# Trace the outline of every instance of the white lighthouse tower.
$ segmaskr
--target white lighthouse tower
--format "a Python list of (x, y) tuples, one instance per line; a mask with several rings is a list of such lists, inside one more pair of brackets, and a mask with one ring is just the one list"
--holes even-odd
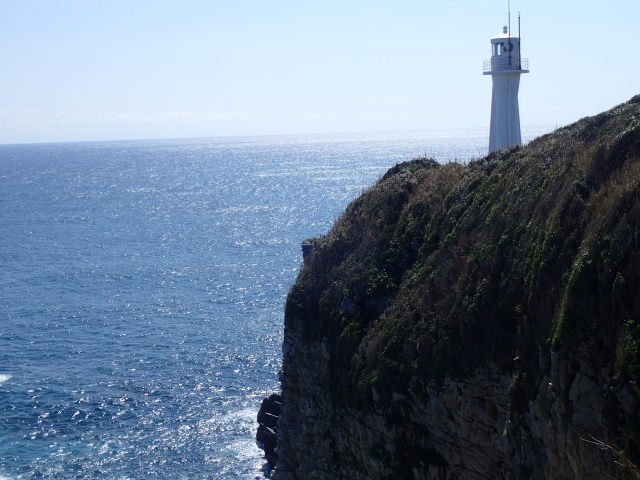
[(491, 59), (484, 62), (483, 74), (492, 76), (493, 83), (489, 148), (489, 153), (493, 152), (502, 148), (521, 143), (521, 134), (518, 99), (520, 75), (528, 72), (528, 59), (521, 58), (520, 35), (516, 36), (512, 35), (509, 28), (505, 26), (501, 34), (490, 40), (492, 49)]

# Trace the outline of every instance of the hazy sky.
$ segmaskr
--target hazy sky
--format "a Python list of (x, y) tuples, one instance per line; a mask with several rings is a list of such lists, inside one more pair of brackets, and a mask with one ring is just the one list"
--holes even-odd
[[(482, 62), (491, 55), (489, 39), (499, 33), (507, 18), (507, 0), (414, 1), (334, 0), (104, 1), (0, 1), (0, 143), (207, 136), (415, 130), (446, 128), (488, 128), (491, 96), (491, 77), (482, 75)], [(512, 30), (517, 33), (517, 11), (522, 13), (522, 55), (529, 58), (531, 72), (522, 78), (519, 96), (522, 126), (565, 124), (611, 107), (640, 93), (640, 0), (564, 0), (512, 0)]]

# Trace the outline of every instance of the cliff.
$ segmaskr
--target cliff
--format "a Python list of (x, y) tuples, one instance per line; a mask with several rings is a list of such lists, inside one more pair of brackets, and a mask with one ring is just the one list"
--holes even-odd
[(640, 95), (626, 103), (539, 138), (524, 147), (515, 147), (463, 165), (422, 159), (397, 165), (349, 206), (325, 237), (310, 240), (303, 267), (287, 298), (283, 349), (282, 408), (278, 423), (278, 463), (272, 479), (545, 479), (636, 478), (626, 459), (640, 464), (640, 277)]

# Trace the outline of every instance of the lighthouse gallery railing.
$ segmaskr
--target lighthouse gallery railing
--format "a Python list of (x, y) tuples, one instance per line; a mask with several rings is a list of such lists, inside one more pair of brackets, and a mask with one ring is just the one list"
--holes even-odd
[(511, 70), (515, 71), (524, 70), (529, 70), (529, 63), (528, 58), (520, 58), (520, 59), (513, 57), (510, 59), (506, 56), (498, 58), (492, 58), (483, 62), (483, 73), (487, 73), (497, 71), (507, 71)]

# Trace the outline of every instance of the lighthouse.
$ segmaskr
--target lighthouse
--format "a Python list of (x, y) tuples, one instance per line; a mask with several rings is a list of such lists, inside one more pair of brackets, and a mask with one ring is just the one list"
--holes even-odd
[(491, 75), (493, 84), (492, 93), (489, 153), (496, 151), (502, 148), (521, 143), (521, 134), (518, 99), (520, 75), (528, 72), (528, 59), (521, 57), (520, 35), (516, 36), (511, 34), (509, 27), (505, 26), (501, 34), (491, 39), (492, 57), (484, 62), (483, 75)]

